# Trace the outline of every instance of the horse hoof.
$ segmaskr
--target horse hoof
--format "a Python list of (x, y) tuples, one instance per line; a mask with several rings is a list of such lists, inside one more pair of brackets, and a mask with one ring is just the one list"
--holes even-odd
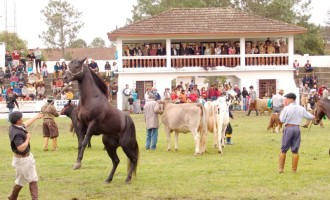
[(178, 149), (175, 149), (175, 152), (178, 152)]
[(131, 184), (131, 180), (129, 180), (125, 182), (127, 185)]
[(104, 183), (107, 184), (111, 183), (111, 180), (105, 180)]
[(81, 167), (81, 163), (75, 163), (74, 167), (73, 165), (73, 170), (76, 170), (80, 168)]
[(195, 153), (194, 156), (199, 156), (201, 154), (199, 153)]
[(218, 153), (221, 154), (222, 154), (222, 151), (218, 150)]
[(170, 149), (167, 149), (167, 151), (170, 151)]

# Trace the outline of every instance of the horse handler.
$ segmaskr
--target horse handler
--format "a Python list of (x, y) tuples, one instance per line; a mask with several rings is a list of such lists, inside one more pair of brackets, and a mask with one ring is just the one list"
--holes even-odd
[(285, 106), (280, 115), (280, 120), (284, 125), (285, 127), (283, 131), (281, 151), (279, 157), (279, 173), (284, 173), (284, 168), (286, 156), (286, 152), (291, 148), (292, 155), (292, 172), (296, 172), (299, 160), (299, 156), (298, 152), (300, 147), (301, 136), (299, 127), (303, 118), (311, 120), (315, 117), (306, 110), (306, 109), (295, 102), (297, 96), (293, 93), (289, 93), (284, 96), (287, 98), (284, 104)]
[(43, 119), (43, 127), (44, 147), (44, 151), (48, 151), (48, 144), (49, 138), (52, 139), (52, 144), (53, 148), (52, 149), (53, 151), (57, 150), (57, 138), (59, 134), (57, 125), (55, 122), (54, 117), (58, 117), (59, 115), (54, 105), (54, 97), (52, 96), (48, 96), (47, 98), (47, 102), (41, 109), (41, 113), (44, 114)]
[(29, 183), (29, 187), (32, 200), (38, 200), (38, 186), (37, 184), (38, 178), (36, 170), (36, 166), (35, 161), (33, 156), (30, 152), (30, 144), (31, 134), (25, 129), (35, 122), (35, 120), (40, 118), (43, 116), (40, 114), (38, 114), (32, 118), (24, 122), (23, 123), (22, 117), (22, 113), (18, 111), (13, 111), (9, 116), (9, 120), (11, 123), (9, 130), (9, 136), (11, 144), (11, 148), (14, 154), (12, 162), (12, 166), (16, 169), (16, 178), (14, 186), (11, 195), (7, 198), (10, 200), (17, 200), (20, 191), (26, 183)]

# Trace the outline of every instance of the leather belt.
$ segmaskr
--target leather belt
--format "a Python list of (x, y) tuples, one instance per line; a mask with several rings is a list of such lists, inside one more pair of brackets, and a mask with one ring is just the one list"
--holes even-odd
[(31, 154), (28, 153), (24, 154), (25, 155), (19, 154), (14, 153), (14, 157), (21, 158), (27, 157)]
[(300, 125), (290, 124), (286, 124), (285, 127), (295, 126), (299, 126)]

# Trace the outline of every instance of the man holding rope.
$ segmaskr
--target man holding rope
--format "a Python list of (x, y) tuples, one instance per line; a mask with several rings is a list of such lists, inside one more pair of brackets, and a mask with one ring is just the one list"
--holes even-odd
[(35, 122), (35, 120), (41, 118), (43, 114), (38, 114), (32, 118), (24, 122), (22, 118), (22, 113), (18, 111), (13, 111), (9, 116), (9, 120), (11, 123), (9, 130), (9, 136), (11, 144), (11, 148), (14, 154), (12, 164), (16, 171), (16, 178), (14, 186), (11, 195), (7, 198), (10, 200), (16, 200), (18, 197), (20, 191), (26, 183), (29, 183), (29, 187), (32, 200), (38, 200), (38, 186), (37, 184), (38, 178), (36, 170), (36, 166), (35, 161), (33, 156), (30, 152), (30, 143), (31, 135), (26, 128)]

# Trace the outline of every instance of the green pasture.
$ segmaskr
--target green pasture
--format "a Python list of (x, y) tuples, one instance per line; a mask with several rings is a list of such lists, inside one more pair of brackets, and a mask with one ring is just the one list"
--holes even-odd
[[(166, 138), (163, 125), (160, 127), (158, 145), (155, 151), (145, 150), (145, 125), (142, 115), (132, 115), (136, 126), (138, 142), (140, 147), (140, 158), (137, 173), (137, 177), (133, 177), (131, 185), (125, 185), (127, 160), (120, 147), (118, 151), (121, 161), (111, 184), (103, 184), (110, 171), (112, 166), (111, 160), (103, 149), (100, 135), (92, 138), (92, 148), (86, 150), (81, 170), (71, 170), (77, 155), (77, 138), (69, 132), (70, 120), (64, 117), (56, 119), (60, 129), (60, 136), (58, 140), (59, 150), (44, 152), (41, 128), (42, 120), (38, 121), (28, 129), (32, 132), (31, 151), (35, 156), (39, 178), (39, 190), (40, 200), (76, 200), (135, 199), (166, 199), (170, 200), (183, 199), (187, 200), (194, 199), (304, 199), (330, 199), (330, 157), (328, 152), (330, 147), (330, 120), (325, 121), (323, 129), (318, 126), (312, 126), (310, 130), (302, 128), (302, 139), (300, 153), (300, 160), (297, 174), (291, 173), (291, 153), (288, 153), (285, 168), (285, 174), (278, 174), (278, 157), (281, 140), (281, 134), (266, 132), (269, 116), (255, 116), (254, 112), (248, 117), (241, 112), (235, 112), (232, 122), (234, 132), (232, 139), (235, 145), (226, 146), (223, 154), (218, 154), (212, 146), (213, 135), (209, 133), (207, 154), (199, 156), (194, 156), (194, 143), (191, 134), (179, 134), (179, 151), (166, 152)], [(11, 165), (12, 155), (10, 148), (8, 136), (8, 121), (3, 119), (0, 123), (0, 150), (1, 154), (0, 167), (0, 199), (6, 199), (13, 186), (15, 173)], [(31, 199), (29, 194), (28, 187), (24, 187), (20, 194), (20, 199), (25, 200)], [(174, 149), (174, 142), (172, 136), (172, 149)]]

